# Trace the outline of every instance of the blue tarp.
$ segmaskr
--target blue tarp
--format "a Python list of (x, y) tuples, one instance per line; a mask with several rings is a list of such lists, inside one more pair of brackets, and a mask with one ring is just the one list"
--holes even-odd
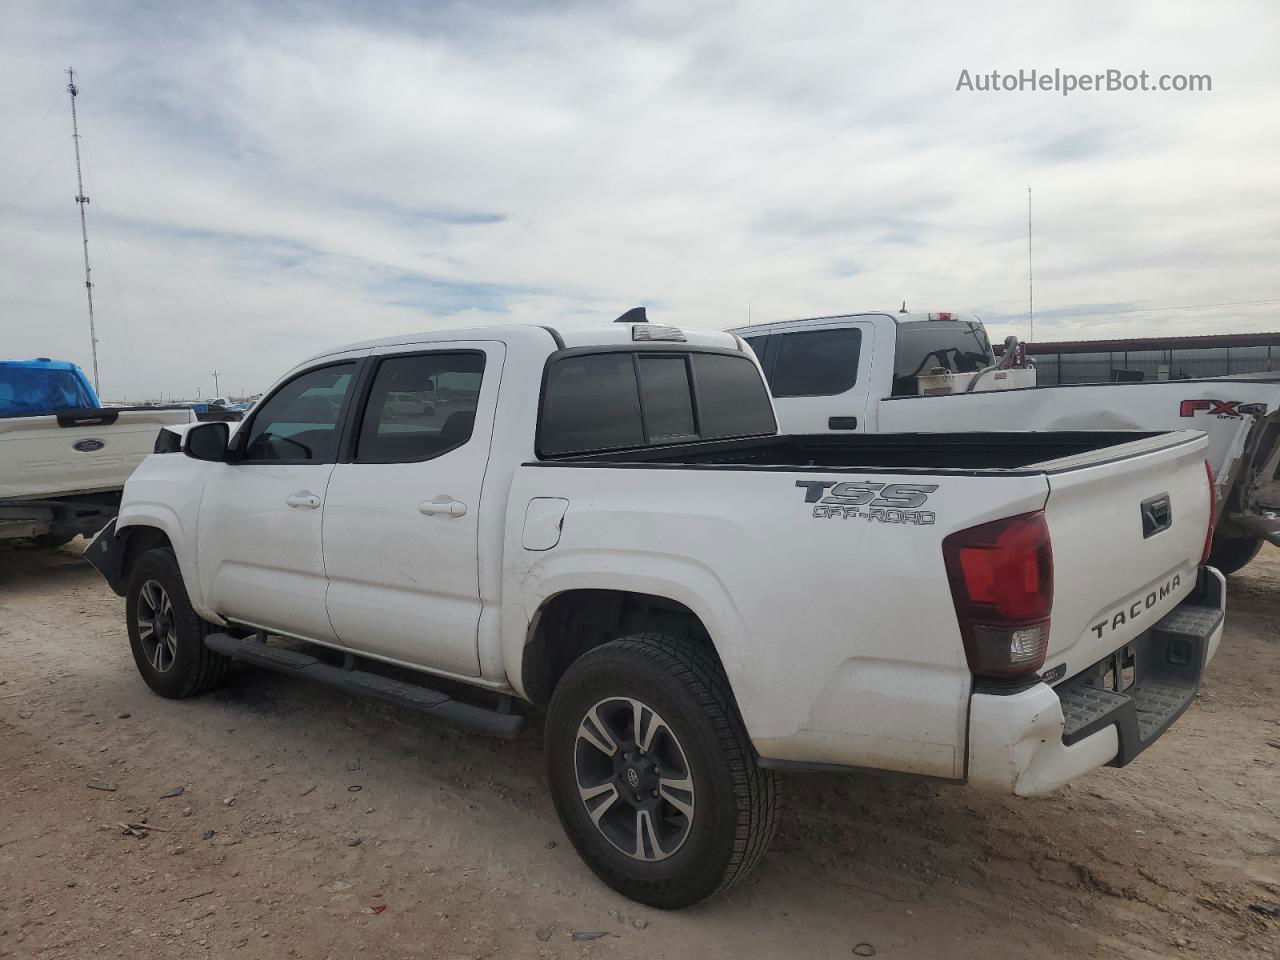
[(81, 369), (74, 363), (41, 358), (25, 361), (0, 361), (0, 418), (44, 415), (66, 410), (99, 409), (99, 399)]

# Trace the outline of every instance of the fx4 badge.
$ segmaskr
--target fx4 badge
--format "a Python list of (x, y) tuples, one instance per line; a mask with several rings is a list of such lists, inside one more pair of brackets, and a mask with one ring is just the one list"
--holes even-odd
[(1180, 402), (1180, 417), (1188, 418), (1204, 412), (1211, 416), (1236, 418), (1240, 418), (1246, 415), (1256, 415), (1261, 416), (1266, 414), (1266, 403), (1246, 403), (1238, 401), (1222, 401), (1214, 399), (1187, 399)]
[(936, 515), (933, 511), (922, 509), (931, 494), (939, 488), (937, 484), (916, 484), (857, 481), (842, 482), (817, 480), (797, 480), (796, 486), (805, 490), (805, 503), (813, 505), (812, 514), (814, 518), (860, 519), (869, 522), (900, 524), (931, 525), (936, 522)]

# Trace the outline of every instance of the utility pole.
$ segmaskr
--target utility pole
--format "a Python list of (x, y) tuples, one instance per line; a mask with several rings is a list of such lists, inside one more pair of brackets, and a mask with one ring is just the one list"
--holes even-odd
[(1032, 261), (1032, 192), (1029, 185), (1027, 189), (1028, 197), (1028, 216), (1027, 220), (1028, 228), (1028, 273), (1029, 319), (1030, 329), (1028, 342), (1034, 342), (1034, 311), (1033, 288)]
[(74, 70), (69, 67), (66, 71), (69, 78), (67, 88), (70, 98), (73, 127), (73, 134), (77, 179), (77, 194), (75, 198), (79, 208), (84, 253), (85, 279), (90, 330), (94, 388), (96, 393), (100, 390), (96, 332), (94, 316), (91, 275), (88, 246), (85, 206), (91, 201), (84, 193), (81, 166), (76, 101), (78, 94)]
[(215, 381), (215, 389), (214, 394), (215, 398), (220, 396), (219, 385), (219, 380), (220, 372), (216, 370), (211, 373)]

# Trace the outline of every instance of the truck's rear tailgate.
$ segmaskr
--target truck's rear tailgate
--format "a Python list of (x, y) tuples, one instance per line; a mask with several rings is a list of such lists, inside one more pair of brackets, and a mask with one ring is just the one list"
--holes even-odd
[(1054, 563), (1054, 595), (1048, 653), (1044, 673), (1053, 679), (1070, 677), (1132, 641), (1175, 607), (1194, 587), (1211, 515), (1211, 495), (1204, 460), (1207, 443), (1202, 434), (1186, 433), (1180, 442), (1093, 465), (1073, 467), (1070, 459), (1046, 464), (1050, 492), (1045, 508), (1052, 544)]
[(0, 500), (40, 498), (121, 488), (136, 466), (153, 450), (155, 439), (162, 426), (190, 422), (194, 417), (188, 409), (105, 409), (98, 411), (76, 411), (72, 414), (0, 419)]

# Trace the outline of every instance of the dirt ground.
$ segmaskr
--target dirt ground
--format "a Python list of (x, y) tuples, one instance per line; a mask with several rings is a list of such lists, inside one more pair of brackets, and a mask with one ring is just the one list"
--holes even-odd
[[(151, 695), (134, 671), (124, 630), (122, 605), (71, 546), (53, 554), (0, 546), (0, 957), (45, 958), (481, 958), (485, 957), (846, 958), (868, 943), (880, 958), (1280, 956), (1280, 921), (1248, 910), (1252, 902), (1280, 902), (1280, 553), (1270, 549), (1232, 581), (1226, 637), (1197, 702), (1161, 741), (1125, 770), (1104, 769), (1045, 799), (988, 798), (959, 788), (889, 778), (817, 776), (787, 778), (787, 812), (773, 849), (756, 873), (726, 896), (676, 914), (642, 908), (606, 890), (579, 861), (560, 831), (544, 786), (538, 725), (512, 744), (459, 733), (415, 716), (247, 669), (217, 694), (177, 704)], [(155, 828), (144, 838), (123, 834), (120, 824), (145, 820)], [(574, 931), (606, 934), (592, 941), (574, 941)]]

